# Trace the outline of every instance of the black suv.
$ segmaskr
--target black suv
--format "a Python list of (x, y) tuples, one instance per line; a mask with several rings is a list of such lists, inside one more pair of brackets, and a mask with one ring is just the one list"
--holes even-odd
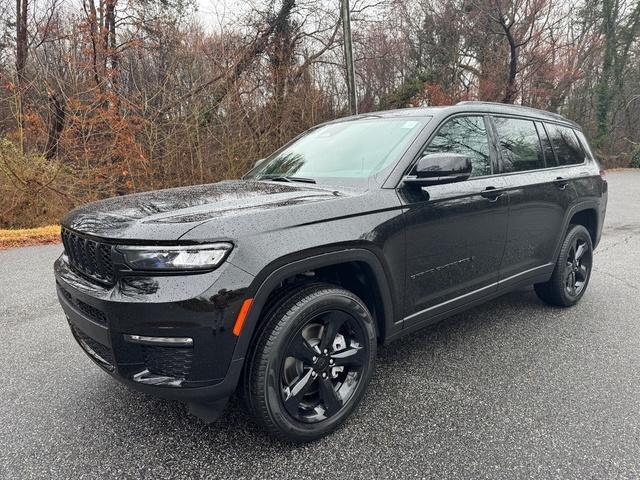
[(300, 442), (316, 439), (335, 429), (352, 413), (362, 398), (373, 371), (377, 344), (388, 342), (475, 305), (530, 284), (544, 302), (568, 308), (584, 295), (592, 268), (593, 250), (600, 238), (606, 206), (607, 183), (579, 126), (558, 115), (527, 108), (477, 102), (465, 102), (449, 107), (407, 109), (361, 115), (320, 125), (301, 135), (258, 164), (240, 180), (151, 192), (104, 200), (73, 210), (62, 221), (65, 253), (54, 263), (58, 296), (77, 342), (100, 367), (126, 384), (141, 391), (187, 402), (192, 413), (212, 422), (235, 391), (261, 425), (284, 440)]

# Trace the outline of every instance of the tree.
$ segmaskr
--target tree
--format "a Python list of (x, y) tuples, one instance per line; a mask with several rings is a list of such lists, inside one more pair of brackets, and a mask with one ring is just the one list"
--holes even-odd
[(607, 143), (609, 135), (609, 129), (610, 113), (616, 91), (620, 91), (623, 85), (623, 76), (629, 57), (632, 44), (637, 41), (637, 37), (640, 26), (640, 1), (636, 2), (629, 12), (629, 8), (618, 0), (602, 0), (601, 7), (601, 29), (604, 40), (604, 45), (602, 57), (601, 75), (596, 88), (597, 96), (597, 127), (596, 146), (601, 147)]
[(506, 40), (508, 48), (508, 66), (502, 102), (507, 103), (514, 103), (518, 94), (517, 79), (520, 68), (521, 50), (529, 45), (544, 27), (549, 18), (551, 3), (547, 0), (480, 0), (471, 2), (471, 8), (476, 9), (488, 18), (490, 31), (494, 34), (502, 37)]
[[(5, 0), (0, 6), (0, 94), (0, 225), (23, 226), (54, 222), (69, 208), (87, 201), (130, 192), (213, 181), (241, 176), (253, 163), (315, 124), (349, 114), (344, 64), (339, 0), (328, 2), (313, 0), (238, 0), (243, 6), (218, 12), (216, 26), (198, 19), (195, 0), (80, 0), (78, 5), (58, 0)], [(625, 166), (640, 142), (640, 83), (639, 0), (350, 0), (358, 108), (362, 113), (387, 108), (449, 104), (472, 99), (520, 103), (559, 112), (579, 122), (591, 138), (597, 135), (598, 154), (607, 166)], [(218, 1), (214, 6), (222, 10), (228, 4)]]

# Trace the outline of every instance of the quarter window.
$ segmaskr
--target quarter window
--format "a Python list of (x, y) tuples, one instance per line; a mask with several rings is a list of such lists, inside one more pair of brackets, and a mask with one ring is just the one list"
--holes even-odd
[(466, 155), (472, 160), (472, 176), (480, 176), (492, 174), (489, 144), (484, 118), (480, 116), (468, 116), (466, 117), (457, 117), (444, 124), (423, 152), (423, 154), (436, 153), (453, 153)]
[(585, 155), (585, 159), (588, 158), (593, 158), (593, 154), (591, 150), (588, 142), (583, 132), (578, 130), (574, 130), (580, 142), (582, 149), (583, 150)]
[(494, 117), (498, 137), (505, 171), (510, 172), (526, 171), (544, 168), (544, 158), (542, 149), (534, 121), (501, 117)]
[(583, 163), (585, 159), (585, 154), (574, 131), (570, 128), (547, 123), (545, 125), (558, 160), (558, 165), (570, 165)]

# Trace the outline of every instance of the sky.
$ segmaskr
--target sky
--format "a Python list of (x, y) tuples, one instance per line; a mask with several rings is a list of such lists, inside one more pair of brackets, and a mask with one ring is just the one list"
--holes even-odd
[(240, 0), (197, 0), (198, 16), (198, 20), (205, 26), (218, 30), (230, 20), (241, 16), (248, 11), (249, 6), (247, 2)]

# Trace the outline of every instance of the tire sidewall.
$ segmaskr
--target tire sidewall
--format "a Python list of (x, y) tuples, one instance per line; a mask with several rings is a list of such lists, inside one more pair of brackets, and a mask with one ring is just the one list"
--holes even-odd
[[(328, 289), (302, 305), (296, 304), (282, 316), (290, 316), (289, 321), (277, 335), (269, 349), (261, 353), (269, 357), (262, 379), (265, 383), (263, 391), (265, 396), (264, 400), (271, 420), (287, 437), (295, 441), (307, 441), (322, 437), (337, 428), (353, 411), (357, 407), (365, 392), (373, 371), (376, 351), (376, 334), (374, 321), (364, 304), (348, 292), (334, 289)], [(362, 372), (362, 378), (346, 405), (339, 413), (321, 422), (309, 424), (293, 419), (284, 408), (281, 398), (279, 380), (279, 369), (281, 368), (282, 356), (290, 340), (309, 320), (325, 310), (330, 309), (342, 310), (353, 316), (360, 325), (367, 340), (368, 360)]]

